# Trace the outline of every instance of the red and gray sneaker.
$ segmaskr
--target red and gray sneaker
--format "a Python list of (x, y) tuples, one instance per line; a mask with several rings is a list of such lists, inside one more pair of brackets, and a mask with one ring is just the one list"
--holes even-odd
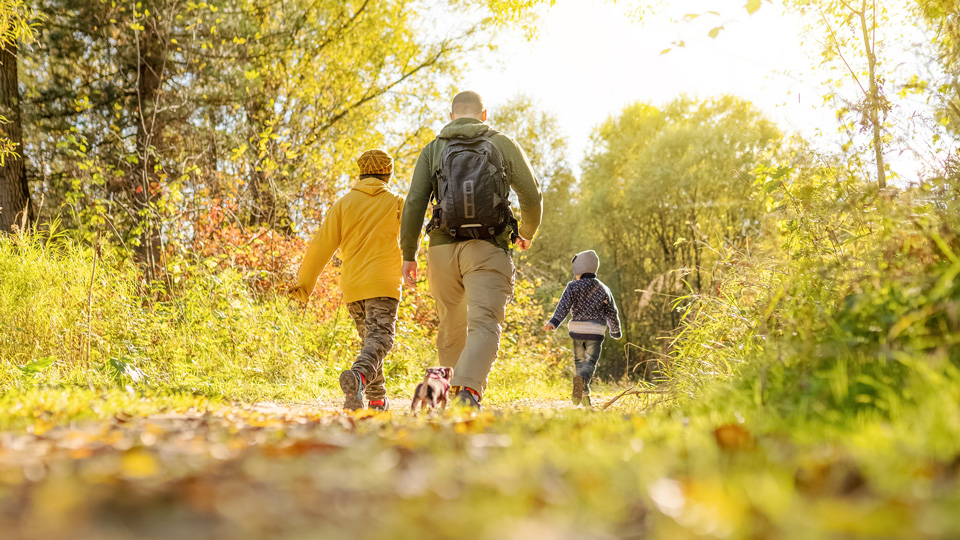
[(577, 375), (573, 377), (572, 401), (574, 405), (580, 405), (584, 396), (584, 381), (581, 375)]
[(352, 370), (346, 370), (341, 373), (339, 379), (340, 385), (345, 397), (343, 408), (346, 410), (358, 410), (363, 408), (363, 401), (362, 403), (364, 385), (362, 376), (359, 372)]
[(384, 397), (384, 398), (377, 400), (370, 400), (368, 403), (368, 409), (379, 411), (385, 411), (389, 409), (390, 402), (388, 398)]
[(481, 407), (479, 399), (476, 393), (465, 387), (464, 386), (457, 394), (454, 401), (455, 405), (461, 407), (467, 407), (479, 411)]

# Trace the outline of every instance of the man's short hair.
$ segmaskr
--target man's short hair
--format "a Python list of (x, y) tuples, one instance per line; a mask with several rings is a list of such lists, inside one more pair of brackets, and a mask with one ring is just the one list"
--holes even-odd
[(479, 115), (485, 110), (481, 96), (477, 93), (472, 91), (464, 91), (455, 96), (452, 103), (452, 111), (455, 116), (474, 115)]

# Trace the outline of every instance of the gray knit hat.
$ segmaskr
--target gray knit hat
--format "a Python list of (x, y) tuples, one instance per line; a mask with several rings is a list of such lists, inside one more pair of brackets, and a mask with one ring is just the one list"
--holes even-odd
[(575, 255), (572, 261), (573, 273), (575, 276), (585, 273), (590, 273), (597, 274), (599, 267), (599, 259), (594, 250), (588, 250)]

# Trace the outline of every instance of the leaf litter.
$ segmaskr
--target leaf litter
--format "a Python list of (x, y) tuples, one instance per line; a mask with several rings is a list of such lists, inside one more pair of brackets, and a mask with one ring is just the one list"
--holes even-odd
[(139, 416), (120, 413), (100, 421), (74, 422), (0, 433), (0, 530), (10, 539), (132, 539), (205, 538), (213, 539), (388, 538), (701, 538), (945, 538), (960, 529), (952, 504), (958, 501), (958, 460), (930, 462), (912, 478), (912, 493), (880, 481), (873, 466), (846, 449), (820, 445), (807, 448), (778, 436), (754, 433), (742, 424), (705, 424), (660, 420), (627, 413), (598, 413), (547, 402), (475, 414), (460, 411), (415, 416), (405, 411), (343, 413), (333, 403), (283, 404), (266, 402), (213, 409)]

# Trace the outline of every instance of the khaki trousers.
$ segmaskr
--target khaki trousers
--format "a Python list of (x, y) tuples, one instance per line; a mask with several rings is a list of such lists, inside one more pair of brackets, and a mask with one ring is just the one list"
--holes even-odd
[(512, 299), (515, 271), (511, 255), (505, 250), (485, 240), (468, 240), (429, 248), (427, 255), (427, 277), (431, 293), (436, 303), (439, 319), (437, 346), (441, 366), (454, 368), (453, 386), (467, 386), (481, 393), (485, 390), (489, 372), (498, 352), (506, 304)]

